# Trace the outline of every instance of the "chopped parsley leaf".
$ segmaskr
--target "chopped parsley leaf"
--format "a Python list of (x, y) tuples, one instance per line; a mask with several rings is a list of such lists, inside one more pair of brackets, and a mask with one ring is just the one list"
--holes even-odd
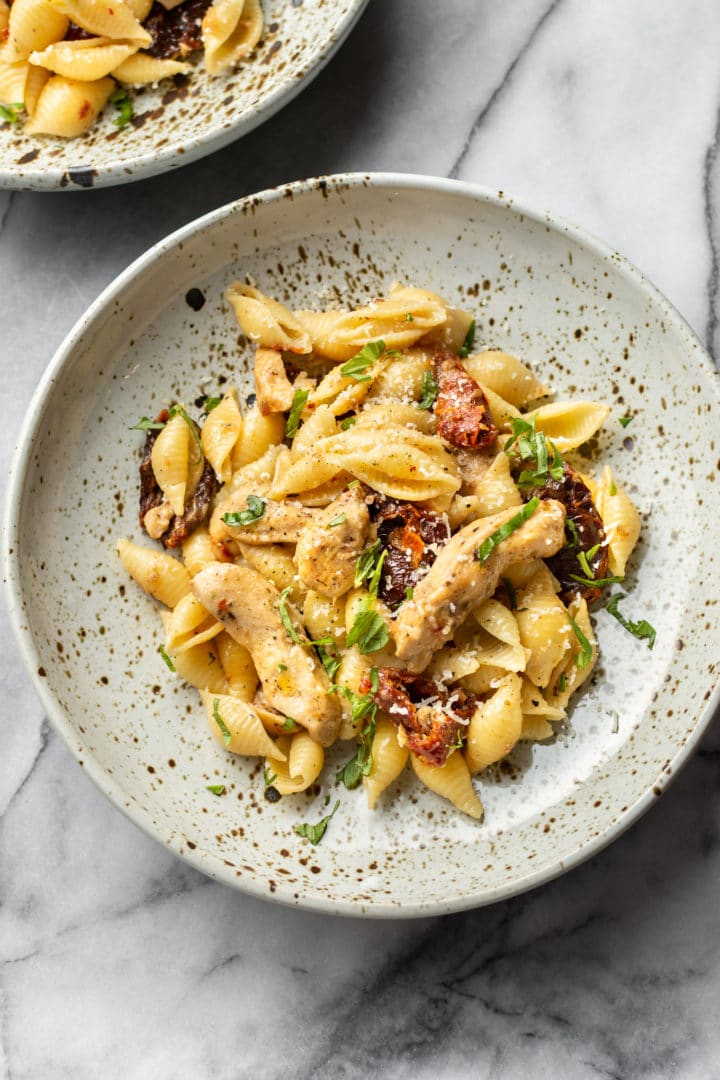
[(174, 673), (176, 672), (176, 668), (172, 660), (166, 651), (163, 645), (161, 644), (158, 649), (159, 653), (169, 670)]
[(463, 359), (468, 357), (474, 346), (476, 329), (476, 321), (473, 319), (470, 324), (462, 344), (458, 350), (458, 356)]
[(421, 397), (417, 407), (425, 411), (431, 409), (435, 402), (438, 392), (438, 386), (431, 371), (427, 370), (424, 373), (421, 388)]
[(366, 374), (367, 370), (382, 354), (385, 350), (385, 343), (382, 339), (367, 344), (340, 368), (340, 372), (343, 376), (352, 378), (359, 382), (370, 381), (370, 376)]
[(535, 496), (523, 506), (520, 511), (483, 541), (476, 550), (476, 557), (480, 563), (485, 563), (496, 547), (524, 524), (536, 511), (540, 502), (539, 497)]
[(227, 746), (231, 743), (232, 736), (229, 730), (219, 714), (219, 699), (216, 697), (213, 701), (213, 717), (222, 735), (223, 743)]
[(647, 641), (649, 650), (653, 648), (656, 638), (656, 629), (646, 620), (633, 621), (625, 618), (618, 609), (619, 602), (624, 599), (626, 594), (620, 593), (615, 593), (607, 602), (605, 606), (607, 611), (629, 632), (638, 639)]
[(299, 427), (301, 416), (309, 396), (309, 390), (296, 390), (293, 397), (290, 411), (286, 422), (285, 433), (286, 437), (291, 439), (295, 437)]
[(633, 417), (629, 416), (621, 417), (618, 421), (623, 428), (627, 428), (627, 427), (632, 421)]
[(324, 817), (315, 825), (305, 823), (295, 826), (295, 832), (300, 836), (309, 840), (313, 845), (317, 845), (322, 839), (327, 829), (329, 823), (340, 805), (340, 800), (337, 800), (330, 814)]
[(223, 514), (223, 519), (224, 523), (232, 527), (238, 527), (251, 525), (260, 519), (264, 515), (266, 504), (265, 500), (255, 495), (247, 495), (247, 509), (239, 512), (229, 513)]
[(206, 785), (206, 790), (213, 794), (217, 796), (223, 796), (226, 792), (226, 786), (222, 784), (216, 784), (214, 785)]

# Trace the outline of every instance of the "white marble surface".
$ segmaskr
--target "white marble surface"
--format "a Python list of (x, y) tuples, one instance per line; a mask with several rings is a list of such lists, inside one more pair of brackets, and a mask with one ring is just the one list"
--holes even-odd
[[(717, 899), (720, 858), (720, 740), (716, 729), (654, 810), (599, 858), (536, 892), (492, 908), (437, 920), (378, 923), (320, 917), (251, 900), (204, 879), (137, 831), (85, 778), (45, 719), (4, 622), (2, 626), (0, 820), (0, 1077), (16, 1080), (277, 1077), (429, 1077), (720, 1078), (720, 915)], [(172, 229), (236, 196), (320, 171), (391, 169), (456, 176), (510, 191), (580, 222), (626, 253), (668, 295), (710, 347), (720, 351), (720, 6), (708, 0), (518, 0), (501, 6), (484, 0), (373, 0), (355, 34), (313, 85), (277, 117), (240, 143), (192, 167), (127, 188), (59, 195), (0, 193), (0, 249), (3, 472), (31, 392), (56, 346), (89, 302), (137, 254)]]

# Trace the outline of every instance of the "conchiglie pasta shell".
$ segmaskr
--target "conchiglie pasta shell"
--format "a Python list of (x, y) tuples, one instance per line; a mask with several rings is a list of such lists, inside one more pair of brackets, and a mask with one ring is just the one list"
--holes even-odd
[(183, 597), (173, 610), (166, 626), (167, 649), (174, 654), (184, 652), (196, 645), (209, 640), (221, 633), (223, 629), (222, 624), (213, 618), (191, 593)]
[(296, 580), (297, 570), (291, 554), (291, 549), (286, 546), (278, 544), (252, 545), (238, 541), (237, 545), (240, 552), (248, 564), (268, 579), (281, 591), (288, 587), (292, 588), (291, 598), (294, 604), (300, 602), (302, 593)]
[(421, 410), (414, 404), (369, 401), (358, 417), (356, 427), (361, 428), (373, 427), (378, 428), (385, 428), (389, 425), (411, 428), (428, 435), (435, 434), (437, 426), (433, 414), (428, 410)]
[[(343, 467), (329, 461), (320, 448), (300, 456), (278, 477), (274, 481), (269, 493), (272, 499), (281, 499), (287, 496), (313, 490), (332, 480), (344, 471)], [(323, 440), (323, 445), (328, 440)]]
[(309, 335), (302, 325), (288, 309), (252, 286), (236, 281), (229, 286), (225, 294), (234, 311), (239, 325), (246, 337), (258, 346), (301, 354), (308, 354), (311, 350)]
[(9, 105), (20, 105), (25, 104), (26, 88), (31, 66), (24, 60), (16, 60), (11, 50), (5, 45), (0, 48), (0, 101)]
[(377, 717), (375, 733), (372, 745), (372, 767), (369, 773), (362, 778), (367, 798), (367, 804), (370, 809), (374, 808), (381, 793), (389, 787), (405, 768), (409, 755), (408, 747), (401, 747), (398, 742), (396, 727), (388, 718)]
[(520, 741), (543, 741), (552, 737), (554, 733), (552, 726), (547, 720), (540, 716), (536, 716), (523, 714), (522, 723), (522, 729), (520, 737)]
[(151, 462), (154, 475), (159, 487), (170, 504), (174, 513), (179, 516), (183, 514), (189, 474), (190, 460), (190, 441), (192, 437), (188, 425), (180, 415), (174, 415), (159, 433), (153, 445), (151, 456)]
[(462, 687), (476, 694), (486, 694), (495, 690), (507, 674), (507, 670), (500, 667), (482, 664), (476, 671), (460, 680)]
[(473, 355), (462, 361), (464, 366), (476, 381), (502, 398), (513, 406), (519, 407), (546, 395), (548, 391), (527, 366), (516, 357), (499, 350), (488, 350)]
[(182, 598), (190, 592), (190, 578), (185, 568), (180, 562), (164, 552), (140, 546), (126, 539), (122, 539), (117, 542), (117, 551), (127, 572), (145, 591), (169, 607), (174, 608)]
[(167, 650), (174, 664), (178, 676), (194, 687), (201, 690), (208, 690), (215, 694), (227, 694), (228, 690), (226, 678), (218, 657), (214, 640), (196, 645), (186, 651), (175, 654), (169, 649)]
[(52, 43), (63, 39), (68, 30), (69, 22), (67, 16), (59, 11), (50, 3), (43, 0), (15, 0), (10, 10), (9, 21), (9, 43), (17, 58), (27, 58), (34, 50), (41, 50)]
[(107, 38), (59, 42), (49, 45), (42, 51), (32, 53), (30, 59), (33, 64), (41, 66), (65, 78), (90, 82), (98, 80), (111, 73), (117, 65), (131, 56), (137, 51), (137, 45), (114, 42)]
[(402, 295), (384, 300), (379, 300), (351, 312), (317, 312), (302, 310), (294, 313), (310, 334), (313, 348), (319, 354), (335, 361), (348, 361), (368, 343), (383, 340), (387, 350), (401, 350), (411, 346), (428, 331), (446, 322), (446, 307), (421, 290), (412, 290), (413, 295)]
[(561, 721), (566, 715), (565, 709), (548, 703), (542, 691), (523, 677), (521, 692), (521, 705), (524, 717), (530, 720), (541, 718), (550, 721)]
[(70, 20), (93, 35), (136, 43), (139, 47), (152, 44), (150, 34), (144, 29), (128, 5), (121, 0), (113, 0), (113, 4), (108, 4), (106, 0), (47, 0), (55, 11), (67, 16)]
[(282, 795), (294, 794), (306, 790), (319, 776), (324, 763), (324, 750), (304, 731), (290, 737), (281, 737), (274, 746), (288, 754), (285, 762), (278, 757), (276, 748), (266, 759), (266, 767), (269, 773), (275, 776), (271, 784)]
[(337, 428), (333, 412), (327, 404), (321, 404), (313, 411), (309, 411), (307, 418), (301, 425), (292, 442), (291, 460), (297, 460), (303, 453), (310, 452), (317, 441), (333, 435), (337, 433)]
[(258, 0), (215, 0), (202, 20), (202, 39), (205, 52), (205, 64), (209, 74), (216, 74), (237, 63), (254, 49), (262, 35), (264, 23), (262, 9)]
[(617, 485), (611, 469), (605, 466), (597, 494), (596, 505), (602, 519), (608, 545), (609, 570), (612, 575), (624, 575), (627, 563), (640, 535), (641, 523), (639, 515), (632, 501), (625, 491)]
[(473, 610), (473, 615), (481, 627), (498, 640), (507, 644), (520, 645), (520, 637), (516, 619), (512, 611), (495, 599), (489, 598)]
[(438, 767), (427, 763), (411, 752), (410, 761), (415, 774), (432, 791), (448, 800), (459, 810), (477, 820), (481, 820), (483, 816), (483, 807), (474, 789), (468, 767), (462, 755), (456, 752), (449, 757), (444, 766)]
[(472, 773), (476, 773), (507, 756), (521, 735), (522, 727), (521, 692), (521, 677), (511, 672), (505, 677), (489, 699), (478, 706), (471, 719), (467, 731), (467, 742), (465, 755), (468, 767)]
[(555, 445), (562, 454), (583, 444), (597, 432), (610, 413), (610, 407), (605, 404), (589, 401), (561, 402), (563, 401), (542, 406), (526, 415), (528, 419), (534, 417), (537, 430), (543, 432)]
[(191, 71), (191, 65), (177, 60), (158, 58), (143, 52), (137, 52), (111, 70), (112, 76), (125, 85), (138, 86), (154, 84), (178, 74), (183, 74)]
[(285, 432), (285, 417), (280, 414), (262, 415), (256, 405), (252, 406), (244, 415), (240, 433), (231, 453), (232, 469), (236, 470), (256, 461), (262, 460), (268, 451), (282, 442)]
[(345, 599), (335, 599), (324, 596), (314, 590), (310, 590), (306, 593), (303, 609), (303, 621), (310, 639), (317, 640), (330, 634), (338, 644), (344, 641), (345, 633)]
[(517, 593), (518, 609), (515, 613), (523, 646), (531, 652), (525, 670), (527, 676), (538, 688), (547, 686), (554, 670), (563, 659), (571, 646), (572, 631), (564, 604), (546, 587), (542, 573), (538, 572), (528, 585)]
[(372, 381), (369, 396), (373, 399), (388, 399), (394, 402), (416, 402), (421, 395), (424, 376), (430, 369), (430, 353), (415, 348), (396, 357), (384, 358), (385, 362)]
[(325, 455), (326, 462), (343, 469), (382, 493), (395, 498), (411, 500), (425, 500), (447, 493), (454, 494), (460, 486), (456, 459), (446, 449), (439, 438), (390, 424), (380, 438), (375, 430), (354, 427), (324, 442), (318, 450)]
[(0, 0), (0, 30), (4, 30), (9, 25), (9, 7), (5, 0)]
[[(124, 0), (127, 6), (138, 21), (141, 23), (146, 19), (152, 7), (153, 0)], [(168, 7), (169, 5), (163, 5)]]
[(26, 133), (34, 135), (43, 134), (66, 138), (77, 137), (93, 125), (116, 85), (110, 77), (93, 82), (84, 82), (53, 76), (47, 81), (38, 98), (34, 114), (25, 127)]
[(477, 516), (482, 517), (490, 516), (501, 512), (514, 506), (522, 505), (522, 498), (512, 478), (509, 459), (505, 452), (500, 452), (479, 481), (474, 485), (474, 493), (476, 497), (476, 508)]
[(571, 696), (589, 677), (596, 663), (598, 651), (597, 644), (586, 601), (580, 597), (568, 604), (568, 610), (582, 634), (584, 635), (591, 647), (591, 658), (584, 667), (577, 666), (582, 654), (580, 643), (571, 626), (571, 649), (564, 659), (556, 666), (551, 675), (545, 697), (548, 703), (562, 709), (566, 707)]
[(229, 694), (242, 700), (248, 702), (252, 701), (256, 693), (259, 681), (250, 652), (227, 633), (224, 632), (218, 636), (216, 644), (223, 670), (227, 680)]
[(202, 526), (194, 530), (182, 544), (183, 561), (191, 578), (207, 566), (217, 561), (228, 561), (220, 547), (214, 544), (206, 527)]
[(214, 471), (218, 480), (225, 484), (232, 476), (231, 452), (239, 437), (242, 426), (242, 419), (234, 390), (230, 390), (225, 395), (219, 405), (210, 412), (202, 428), (201, 439), (204, 454)]
[(30, 64), (26, 80), (24, 101), (27, 114), (30, 118), (35, 114), (38, 101), (43, 90), (50, 77), (50, 73), (43, 68), (32, 65)]
[[(227, 750), (236, 754), (248, 756), (264, 756), (270, 753), (280, 753), (266, 731), (255, 709), (250, 704), (235, 697), (217, 694), (206, 690), (200, 693), (206, 710), (207, 720), (211, 731), (219, 743)], [(217, 702), (217, 712), (231, 736), (230, 741), (226, 742), (222, 731), (214, 717)]]

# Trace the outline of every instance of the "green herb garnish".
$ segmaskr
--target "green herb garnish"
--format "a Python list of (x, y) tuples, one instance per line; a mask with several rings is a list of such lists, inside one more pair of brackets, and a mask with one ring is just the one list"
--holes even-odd
[(271, 787), (277, 778), (277, 773), (271, 773), (269, 769), (265, 767), (263, 772), (264, 782), (266, 787)]
[(202, 407), (207, 415), (220, 405), (223, 399), (222, 397), (206, 396)]
[(458, 350), (458, 356), (461, 358), (467, 358), (474, 346), (476, 329), (476, 321), (473, 319), (470, 324), (462, 344)]
[(321, 662), (330, 680), (333, 680), (341, 663), (340, 657), (336, 654), (331, 653), (327, 651), (326, 647), (317, 644), (316, 648)]
[(509, 579), (503, 577), (501, 580), (509, 599), (510, 604), (510, 608), (513, 612), (517, 610), (517, 599), (515, 587)]
[(282, 592), (278, 604), (279, 611), (282, 623), (291, 641), (297, 644), (304, 644), (297, 632), (292, 622), (286, 606), (288, 596), (292, 587), (288, 586)]
[(485, 563), (496, 547), (524, 524), (536, 511), (540, 502), (539, 498), (535, 496), (527, 502), (519, 512), (482, 542), (476, 550), (476, 557), (480, 563)]
[(378, 562), (383, 559), (384, 553), (381, 542), (378, 538), (368, 547), (364, 550), (356, 560), (354, 584), (356, 588), (361, 586), (365, 581), (372, 578), (377, 566)]
[(609, 488), (608, 492), (610, 496), (614, 496), (617, 495), (617, 488), (614, 482), (612, 482)]
[(577, 654), (574, 659), (575, 665), (580, 669), (586, 668), (592, 659), (592, 646), (568, 610), (567, 615), (575, 635), (581, 647), (581, 652)]
[(412, 313), (407, 313), (405, 316), (405, 321), (408, 322), (412, 322), (414, 321), (414, 317)]
[(295, 826), (295, 832), (300, 836), (309, 840), (313, 845), (317, 845), (323, 837), (327, 829), (329, 823), (340, 805), (340, 800), (337, 800), (330, 814), (321, 819), (316, 825), (305, 823)]
[(18, 124), (20, 118), (20, 114), (25, 108), (24, 103), (9, 103), (4, 105), (0, 104), (0, 119), (12, 125)]
[(180, 416), (184, 421), (188, 427), (197, 445), (201, 455), (203, 454), (202, 444), (198, 433), (196, 424), (192, 420), (182, 404), (175, 404), (170, 410), (170, 418)]
[(621, 600), (625, 599), (626, 594), (621, 593), (617, 593), (609, 598), (605, 606), (606, 610), (629, 632), (638, 639), (647, 641), (649, 650), (653, 648), (656, 638), (656, 630), (649, 622), (643, 619), (636, 622), (625, 618), (618, 609), (618, 605)]
[(172, 660), (166, 651), (163, 645), (161, 644), (158, 649), (159, 653), (169, 670), (174, 673), (176, 672), (176, 668)]
[(347, 636), (347, 646), (358, 645), (359, 651), (363, 654), (368, 654), (382, 649), (387, 643), (390, 637), (388, 628), (380, 614), (364, 606), (356, 615), (352, 626)]
[(347, 515), (343, 512), (327, 524), (326, 528), (332, 528), (341, 525), (347, 521)]
[(438, 391), (438, 386), (431, 371), (427, 370), (424, 373), (421, 388), (421, 397), (418, 403), (418, 408), (425, 410), (431, 409), (437, 397)]
[(586, 577), (580, 575), (568, 574), (570, 578), (580, 584), (587, 587), (603, 587), (610, 584), (619, 583), (624, 580), (624, 576), (616, 576), (612, 575), (604, 578), (593, 578), (592, 576)]
[(150, 420), (148, 417), (143, 416), (139, 422), (128, 430), (139, 430), (143, 431), (156, 430), (162, 430), (165, 426), (165, 422), (155, 421)]
[(340, 424), (341, 430), (347, 430), (353, 426), (354, 426), (357, 421), (357, 416), (351, 415), (344, 419)]
[(412, 600), (414, 595), (414, 590), (412, 586), (407, 586), (405, 596), (406, 601)]
[(621, 417), (618, 421), (623, 428), (627, 428), (627, 427), (632, 421), (633, 417), (629, 416)]
[(296, 721), (292, 718), (288, 716), (282, 726), (283, 730), (288, 731), (292, 731), (296, 730), (299, 726)]
[(219, 714), (219, 699), (215, 698), (213, 701), (213, 717), (222, 735), (223, 741), (226, 746), (230, 744), (232, 736), (229, 730)]
[(206, 790), (213, 794), (217, 796), (221, 796), (226, 793), (226, 789), (225, 785), (221, 784), (217, 784), (213, 785), (206, 785)]
[(567, 683), (567, 677), (564, 671), (560, 676), (559, 683), (559, 690), (562, 694), (566, 689)]
[(301, 416), (309, 396), (309, 390), (296, 390), (293, 397), (290, 411), (286, 422), (285, 433), (286, 437), (291, 439), (295, 437), (299, 427)]
[(341, 367), (340, 371), (343, 376), (352, 378), (359, 382), (370, 381), (370, 376), (366, 374), (367, 370), (379, 357), (385, 350), (385, 343), (382, 339), (375, 342), (369, 342), (356, 354)]
[(265, 500), (255, 495), (247, 495), (247, 509), (239, 512), (229, 513), (224, 514), (222, 519), (224, 523), (232, 527), (248, 526), (256, 522), (264, 515), (266, 504)]
[(124, 128), (131, 120), (133, 116), (133, 106), (132, 101), (127, 90), (118, 89), (109, 97), (109, 102), (118, 109), (119, 114), (113, 121), (114, 125), (119, 129)]

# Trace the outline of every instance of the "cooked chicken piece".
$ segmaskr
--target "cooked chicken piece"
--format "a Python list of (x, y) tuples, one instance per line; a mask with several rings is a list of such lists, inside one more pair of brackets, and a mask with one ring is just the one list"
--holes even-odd
[(286, 371), (281, 352), (274, 349), (260, 348), (255, 352), (254, 377), (257, 403), (261, 413), (265, 415), (275, 412), (286, 412), (291, 410), (294, 392)]
[(287, 613), (302, 643), (293, 643), (282, 621), (280, 611), (281, 596), (272, 584), (251, 568), (225, 564), (205, 567), (192, 581), (193, 591), (205, 608), (221, 621), (229, 634), (249, 651), (261, 682), (264, 696), (269, 705), (304, 727), (316, 742), (329, 746), (337, 737), (341, 716), (337, 698), (328, 693), (330, 683), (326, 673), (308, 645), (300, 618), (290, 603), (286, 604)]
[(397, 656), (411, 672), (423, 671), (434, 653), (451, 638), (456, 628), (476, 605), (494, 593), (500, 577), (507, 566), (525, 559), (546, 558), (556, 553), (564, 543), (565, 507), (556, 500), (541, 501), (531, 517), (497, 545), (484, 562), (477, 559), (478, 546), (519, 513), (516, 507), (472, 522), (460, 530), (441, 550), (431, 569), (415, 588), (413, 599), (402, 606), (392, 630)]
[(306, 508), (299, 503), (264, 499), (264, 509), (261, 517), (245, 525), (230, 525), (223, 519), (226, 514), (239, 513), (248, 510), (247, 497), (244, 493), (237, 497), (232, 498), (223, 503), (220, 519), (217, 530), (221, 532), (221, 540), (231, 539), (250, 544), (297, 543), (307, 525), (311, 523), (316, 511)]
[(304, 528), (297, 545), (295, 556), (301, 585), (335, 599), (354, 586), (355, 561), (363, 550), (369, 525), (369, 512), (362, 487), (359, 485), (348, 490), (336, 498), (325, 508), (315, 511), (313, 519)]

